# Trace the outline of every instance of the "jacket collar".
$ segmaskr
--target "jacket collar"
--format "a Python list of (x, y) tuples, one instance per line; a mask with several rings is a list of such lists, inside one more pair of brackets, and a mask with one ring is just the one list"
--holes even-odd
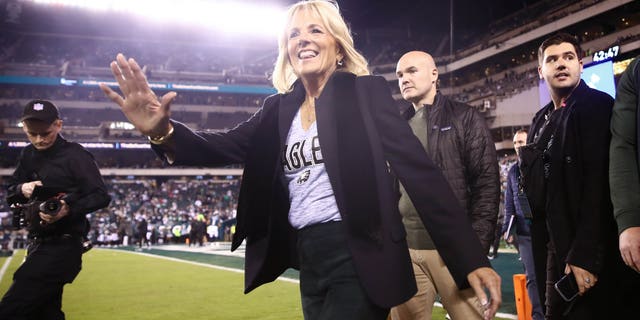
[(586, 96), (586, 92), (590, 89), (586, 83), (581, 79), (577, 86), (570, 95), (565, 102), (565, 107), (569, 106), (574, 104), (582, 98)]
[[(581, 79), (576, 87), (572, 92), (565, 102), (565, 107), (574, 105), (578, 101), (583, 98), (588, 90), (590, 89), (586, 83)], [(536, 113), (535, 117), (541, 116), (547, 113), (551, 110), (555, 108), (553, 101), (551, 101), (543, 107)]]
[[(428, 104), (423, 105), (423, 108), (429, 108), (433, 110), (440, 109), (444, 103), (445, 99), (443, 95), (438, 91), (434, 97), (434, 101), (432, 105), (426, 105)], [(410, 105), (402, 112), (403, 117), (407, 120), (411, 119), (415, 114), (416, 112), (412, 104), (408, 104)]]
[(305, 98), (305, 90), (300, 78), (293, 83), (291, 92), (281, 95), (278, 111), (279, 115), (278, 122), (280, 141), (280, 146), (285, 144), (287, 135), (294, 117)]
[(61, 134), (57, 134), (56, 140), (52, 146), (44, 150), (40, 150), (36, 149), (33, 145), (31, 145), (33, 149), (37, 154), (41, 154), (44, 155), (53, 153), (60, 149), (62, 145), (64, 145), (67, 141), (63, 138)]
[(432, 105), (432, 108), (437, 109), (441, 108), (444, 103), (445, 99), (443, 95), (438, 91), (435, 96), (434, 99), (434, 101)]

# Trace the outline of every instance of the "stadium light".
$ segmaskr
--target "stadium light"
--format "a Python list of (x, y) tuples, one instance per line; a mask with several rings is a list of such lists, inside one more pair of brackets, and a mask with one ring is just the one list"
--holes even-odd
[(135, 15), (158, 22), (178, 23), (222, 31), (226, 34), (234, 34), (268, 36), (275, 39), (282, 26), (285, 7), (270, 5), (244, 2), (236, 0), (184, 0), (180, 1), (170, 0), (78, 0), (31, 0), (35, 3), (45, 5), (52, 5), (60, 7), (70, 7), (115, 14), (123, 13)]

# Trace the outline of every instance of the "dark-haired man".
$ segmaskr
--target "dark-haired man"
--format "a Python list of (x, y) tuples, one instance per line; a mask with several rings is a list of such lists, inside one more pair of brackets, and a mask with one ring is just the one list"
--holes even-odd
[[(23, 213), (25, 219), (15, 227), (25, 227), (29, 232), (29, 242), (26, 259), (14, 274), (13, 283), (0, 302), (0, 319), (65, 319), (64, 314), (61, 309), (63, 286), (73, 281), (81, 269), (81, 256), (85, 249), (83, 241), (89, 229), (89, 224), (85, 214), (107, 206), (111, 200), (92, 155), (77, 143), (69, 142), (60, 135), (62, 124), (58, 109), (52, 102), (44, 100), (33, 100), (25, 105), (21, 120), (23, 129), (31, 144), (24, 148), (19, 158), (17, 166), (13, 174), (8, 180), (7, 202), (14, 207), (23, 207), (14, 209), (14, 214)], [(56, 205), (42, 207), (38, 203), (47, 200), (52, 200)]]
[[(528, 140), (528, 144), (535, 144), (541, 152), (527, 155), (526, 150), (521, 150), (521, 168), (533, 168), (531, 159), (539, 158), (541, 175), (533, 176), (523, 170), (524, 182), (533, 211), (532, 236), (537, 283), (546, 304), (546, 319), (630, 319), (640, 294), (636, 287), (634, 291), (624, 280), (631, 270), (625, 266), (618, 253), (618, 240), (608, 188), (608, 154), (610, 138), (609, 121), (614, 100), (605, 93), (589, 88), (580, 77), (583, 67), (580, 47), (575, 37), (560, 32), (543, 41), (538, 51), (539, 73), (550, 92), (552, 101), (541, 109), (534, 117)], [(579, 295), (567, 302), (553, 286), (567, 273), (575, 279)], [(572, 293), (563, 291), (566, 297)]]

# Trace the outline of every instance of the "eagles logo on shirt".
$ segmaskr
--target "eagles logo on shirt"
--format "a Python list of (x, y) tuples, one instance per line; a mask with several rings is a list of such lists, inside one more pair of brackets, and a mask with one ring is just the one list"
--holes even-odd
[(309, 178), (310, 174), (310, 170), (308, 169), (304, 171), (299, 175), (299, 176), (296, 182), (299, 184), (302, 184), (306, 182)]

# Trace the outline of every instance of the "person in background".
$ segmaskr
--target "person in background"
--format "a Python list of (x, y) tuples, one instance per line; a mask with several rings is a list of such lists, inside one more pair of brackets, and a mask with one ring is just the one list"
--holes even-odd
[(460, 287), (472, 287), (482, 302), (486, 318), (492, 318), (501, 302), (500, 278), (490, 266), (468, 220), (439, 170), (429, 159), (406, 123), (393, 107), (395, 103), (384, 77), (368, 76), (367, 62), (353, 46), (353, 40), (336, 4), (330, 1), (299, 1), (288, 9), (283, 31), (279, 35), (279, 52), (273, 75), (273, 84), (279, 93), (267, 98), (257, 113), (227, 133), (195, 132), (170, 117), (170, 105), (177, 93), (171, 92), (159, 98), (152, 91), (138, 63), (119, 54), (110, 66), (124, 97), (102, 83), (101, 88), (110, 99), (119, 105), (132, 124), (143, 134), (149, 137), (152, 147), (166, 162), (174, 165), (217, 166), (245, 164), (238, 202), (237, 223), (232, 245), (234, 250), (246, 239), (245, 293), (265, 283), (273, 281), (288, 268), (299, 269), (302, 306), (304, 319), (386, 319), (390, 307), (409, 299), (416, 291), (404, 230), (397, 207), (390, 167), (411, 195), (420, 214)]
[[(495, 147), (484, 117), (476, 110), (465, 104), (451, 100), (437, 91), (438, 71), (432, 56), (425, 52), (411, 51), (402, 56), (397, 64), (396, 73), (403, 98), (412, 104), (402, 113), (422, 147), (442, 171), (458, 202), (464, 209), (470, 221), (474, 232), (470, 236), (479, 238), (482, 246), (479, 253), (486, 255), (494, 237), (498, 212), (500, 192), (499, 172)], [(450, 272), (451, 265), (444, 263), (436, 246), (415, 207), (415, 198), (410, 196), (401, 180), (399, 186), (401, 197), (398, 205), (407, 233), (407, 240), (418, 287), (418, 292), (411, 300), (392, 309), (391, 313), (393, 320), (416, 319), (430, 319), (435, 298), (438, 294), (445, 308), (454, 319), (482, 319), (483, 310), (472, 290), (460, 290)], [(460, 220), (461, 224), (467, 224), (467, 220)]]
[[(508, 171), (507, 180), (507, 184), (504, 197), (505, 201), (505, 206), (504, 223), (501, 229), (505, 239), (512, 237), (513, 230), (516, 235), (515, 243), (517, 243), (519, 254), (524, 266), (526, 278), (526, 286), (532, 308), (532, 320), (544, 320), (544, 314), (537, 285), (531, 240), (531, 235), (530, 226), (532, 218), (532, 212), (525, 194), (520, 182), (520, 168), (518, 163), (514, 163)], [(526, 145), (527, 135), (527, 130), (518, 130), (513, 137), (513, 143), (516, 153), (519, 154), (520, 147)]]
[[(491, 260), (492, 260), (498, 257), (501, 242), (503, 233), (502, 232), (502, 227), (505, 219), (504, 214), (504, 209), (500, 207), (496, 221), (496, 226), (494, 235), (494, 239), (490, 246), (488, 255), (486, 256)], [(509, 239), (505, 239), (506, 245), (508, 248), (512, 244)], [(502, 193), (499, 200), (503, 203), (504, 201), (504, 195)]]
[(142, 248), (144, 243), (148, 248), (149, 246), (149, 240), (147, 239), (148, 223), (145, 217), (146, 216), (140, 216), (138, 221), (136, 225), (136, 235), (138, 244), (138, 248)]

